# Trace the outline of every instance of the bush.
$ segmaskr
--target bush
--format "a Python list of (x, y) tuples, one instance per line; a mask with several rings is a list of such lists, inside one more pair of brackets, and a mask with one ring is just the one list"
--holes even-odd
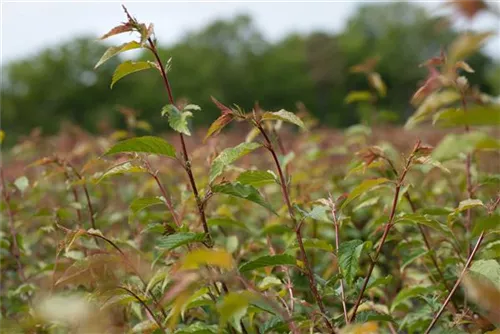
[[(127, 22), (112, 29), (103, 39), (124, 32), (136, 32), (140, 39), (107, 50), (99, 64), (124, 51), (136, 48), (149, 49), (154, 61), (126, 61), (117, 67), (112, 79), (112, 85), (128, 74), (147, 69), (160, 72), (169, 102), (161, 111), (177, 137), (134, 136), (135, 129), (149, 130), (149, 124), (125, 108), (128, 131), (117, 131), (108, 137), (90, 137), (79, 131), (59, 138), (77, 138), (69, 151), (53, 152), (53, 143), (33, 136), (11, 150), (10, 163), (30, 160), (48, 150), (52, 153), (29, 164), (26, 174), (8, 182), (18, 168), (2, 166), (2, 217), (5, 222), (1, 237), (2, 265), (2, 327), (10, 332), (63, 333), (272, 333), (485, 332), (499, 325), (500, 276), (498, 164), (488, 162), (497, 160), (499, 144), (489, 127), (499, 124), (500, 106), (469, 83), (462, 72), (474, 72), (464, 60), (476, 50), (489, 34), (463, 34), (445, 52), (425, 63), (430, 75), (411, 99), (417, 109), (403, 130), (373, 130), (362, 124), (347, 129), (339, 139), (317, 129), (315, 120), (302, 108), (299, 115), (285, 110), (269, 111), (256, 104), (250, 112), (212, 100), (222, 113), (209, 128), (203, 143), (192, 150), (190, 119), (202, 112), (197, 105), (175, 102), (168, 76), (169, 63), (160, 61), (152, 25), (142, 24), (127, 13)], [(370, 113), (377, 113), (376, 101), (388, 92), (382, 78), (375, 70), (376, 61), (372, 59), (352, 69), (366, 76), (372, 90), (351, 92), (345, 100), (369, 107)], [(433, 125), (454, 130), (435, 139), (414, 126), (429, 127)], [(229, 124), (249, 134), (224, 133)], [(398, 135), (388, 142), (382, 136)]]

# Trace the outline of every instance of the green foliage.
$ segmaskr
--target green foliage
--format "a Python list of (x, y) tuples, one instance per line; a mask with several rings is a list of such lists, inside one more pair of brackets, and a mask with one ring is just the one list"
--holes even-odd
[(154, 68), (154, 64), (150, 62), (141, 61), (137, 62), (130, 61), (126, 61), (118, 66), (113, 74), (111, 85), (111, 88), (113, 88), (114, 84), (121, 79), (126, 76), (133, 73), (147, 69)]
[(280, 255), (263, 256), (253, 260), (249, 261), (240, 266), (239, 269), (240, 272), (245, 272), (260, 268), (273, 266), (284, 265), (296, 265), (296, 260), (293, 256), (286, 254), (282, 254)]
[(176, 154), (175, 148), (170, 144), (162, 138), (150, 136), (143, 136), (145, 137), (140, 137), (124, 140), (116, 144), (107, 151), (106, 155), (121, 153), (129, 153), (133, 152), (138, 153), (145, 153), (161, 155), (173, 158), (175, 158)]
[[(457, 33), (442, 17), (431, 15), (417, 4), (400, 2), (388, 4), (363, 4), (353, 14), (345, 28), (337, 33), (317, 32), (301, 35), (291, 34), (276, 41), (267, 40), (249, 16), (238, 16), (233, 19), (218, 20), (191, 32), (174, 44), (158, 46), (161, 59), (172, 59), (171, 81), (175, 83), (175, 93), (200, 105), (203, 111), (193, 119), (194, 125), (210, 125), (220, 114), (214, 107), (210, 97), (215, 96), (221, 100), (235, 102), (246, 109), (252, 108), (256, 96), (265, 110), (287, 110), (295, 112), (297, 102), (302, 102), (323, 125), (343, 127), (360, 122), (368, 107), (363, 103), (343, 104), (350, 90), (368, 91), (372, 87), (374, 96), (379, 94), (363, 76), (349, 74), (349, 68), (361, 62), (367, 57), (378, 57), (377, 71), (387, 87), (387, 96), (377, 102), (381, 110), (396, 113), (396, 119), (389, 122), (403, 122), (411, 113), (407, 103), (416, 85), (425, 76), (425, 70), (417, 66), (430, 57), (439, 53), (441, 47), (450, 44)], [(95, 133), (124, 125), (116, 104), (136, 109), (153, 124), (156, 131), (167, 131), (170, 127), (156, 111), (165, 103), (164, 89), (151, 73), (141, 73), (112, 87), (114, 92), (109, 93), (109, 81), (115, 68), (124, 60), (125, 50), (142, 44), (143, 36), (125, 44), (110, 47), (92, 36), (82, 38), (52, 46), (35, 55), (3, 65), (4, 80), (2, 86), (2, 119), (5, 129), (10, 129), (7, 145), (12, 146), (20, 136), (28, 134), (34, 127), (41, 127), (44, 134), (58, 133), (62, 120), (69, 121)], [(469, 79), (473, 85), (479, 84), (485, 93), (499, 95), (498, 62), (480, 53), (475, 53), (466, 61), (476, 71)], [(121, 24), (109, 37), (115, 35), (117, 31), (125, 38), (132, 28)], [(145, 47), (132, 51), (139, 54), (140, 61), (151, 60)], [(97, 73), (91, 70), (102, 57), (108, 61), (99, 64)], [(222, 115), (219, 124), (225, 124), (231, 117)]]
[[(265, 42), (246, 17), (220, 21), (165, 51), (158, 47), (153, 24), (142, 24), (127, 12), (127, 20), (101, 38), (132, 31), (137, 40), (94, 54), (86, 41), (60, 55), (62, 65), (83, 57), (86, 70), (99, 67), (95, 96), (100, 99), (101, 75), (111, 77), (121, 52), (137, 48), (149, 53), (156, 62), (145, 62), (146, 53), (138, 54), (139, 61), (123, 62), (113, 80), (146, 67), (159, 69), (120, 82), (109, 101), (119, 99), (126, 129), (113, 127), (94, 137), (69, 126), (60, 136), (47, 139), (35, 131), (10, 149), (5, 148), (1, 167), (0, 256), (2, 288), (0, 292), (0, 327), (8, 333), (294, 333), (427, 333), (488, 332), (496, 326), (500, 296), (499, 185), (497, 125), (498, 101), (483, 92), (480, 61), (473, 60), (487, 35), (466, 33), (440, 54), (426, 43), (440, 44), (454, 34), (446, 29), (436, 38), (433, 28), (438, 21), (410, 4), (397, 3), (386, 7), (363, 6), (340, 36), (317, 33), (307, 37), (293, 36), (273, 45)], [(36, 81), (10, 80), (23, 75), (24, 67), (15, 65), (7, 84), (12, 91), (28, 86), (27, 101), (6, 94), (8, 120), (10, 107), (31, 108), (30, 99), (35, 99), (48, 113), (25, 122), (55, 121), (60, 113), (43, 104), (51, 100), (72, 107), (60, 92), (57, 80), (70, 73), (71, 66), (57, 68), (52, 88), (35, 66), (28, 68)], [(416, 109), (405, 127), (378, 127), (391, 113), (387, 107), (408, 107), (409, 92), (417, 81), (422, 83), (410, 100)], [(149, 135), (169, 126), (174, 131), (176, 147), (160, 137)], [(343, 131), (322, 128), (328, 122), (343, 125), (363, 121)], [(203, 143), (196, 124), (213, 122)], [(430, 74), (426, 81), (417, 64), (436, 54), (424, 64)], [(260, 90), (268, 93), (262, 95), (265, 109), (253, 102)], [(151, 113), (165, 103), (165, 88), (170, 102), (161, 112)], [(87, 91), (75, 83), (73, 93), (79, 96)], [(8, 138), (22, 127), (6, 127)], [(292, 112), (294, 104), (299, 97), (306, 103)], [(99, 113), (87, 104), (89, 119)], [(216, 100), (213, 94), (232, 104), (229, 108)], [(136, 106), (148, 111), (142, 114), (128, 108)], [(307, 112), (319, 106), (330, 112)], [(69, 86), (77, 79), (65, 79), (62, 84)], [(55, 55), (42, 59), (52, 65)], [(360, 89), (347, 93), (344, 85)], [(193, 97), (200, 101), (200, 106), (188, 102)], [(375, 51), (380, 57), (364, 59)], [(158, 63), (173, 56), (174, 62)]]
[(245, 185), (238, 182), (231, 183), (227, 182), (212, 186), (211, 190), (215, 193), (219, 193), (241, 198), (251, 201), (260, 205), (277, 215), (273, 208), (262, 196), (257, 189), (250, 185)]
[(216, 157), (212, 163), (209, 175), (209, 179), (211, 183), (223, 172), (225, 167), (226, 167), (245, 155), (260, 147), (261, 145), (257, 143), (242, 143), (235, 147), (228, 148), (223, 151)]
[(350, 240), (352, 241), (343, 242), (338, 249), (338, 253), (339, 265), (346, 280), (349, 285), (353, 282), (356, 276), (359, 269), (359, 264), (360, 258), (362, 253), (365, 248), (365, 243), (360, 240)]

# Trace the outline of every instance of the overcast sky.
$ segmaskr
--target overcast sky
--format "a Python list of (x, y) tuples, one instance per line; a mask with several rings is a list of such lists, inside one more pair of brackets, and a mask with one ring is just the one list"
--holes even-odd
[[(27, 56), (44, 48), (83, 34), (97, 36), (107, 31), (114, 25), (124, 20), (121, 3), (125, 4), (133, 15), (143, 22), (154, 22), (157, 35), (162, 44), (173, 43), (182, 37), (187, 31), (199, 29), (217, 18), (230, 18), (237, 14), (247, 13), (252, 16), (260, 30), (269, 40), (277, 40), (291, 32), (310, 32), (316, 30), (336, 32), (343, 28), (348, 19), (362, 2), (351, 1), (319, 2), (220, 2), (147, 2), (143, 1), (129, 2), (125, 1), (117, 2), (102, 1), (90, 2), (16, 2), (2, 1), (1, 34), (2, 50), (1, 48), (2, 64), (20, 57)], [(481, 14), (474, 20), (473, 27), (482, 30), (495, 30), (500, 33), (500, 19), (489, 14)], [(500, 60), (500, 37), (497, 36), (486, 45), (486, 52)], [(442, 5), (445, 1), (418, 1), (420, 5), (427, 7), (432, 12), (443, 12)], [(470, 23), (460, 20), (458, 27), (470, 26)], [(490, 2), (498, 8), (500, 4), (498, 1)], [(116, 42), (121, 42), (119, 37)]]

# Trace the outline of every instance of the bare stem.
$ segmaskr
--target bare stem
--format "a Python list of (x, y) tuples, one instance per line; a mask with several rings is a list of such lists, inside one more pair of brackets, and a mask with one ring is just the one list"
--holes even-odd
[[(182, 149), (182, 154), (184, 162), (183, 166), (188, 176), (189, 180), (196, 202), (198, 210), (199, 215), (201, 220), (204, 232), (207, 240), (203, 243), (209, 248), (213, 247), (213, 240), (209, 230), (208, 225), (206, 218), (205, 212), (204, 205), (200, 197), (194, 177), (192, 172), (191, 165), (183, 134), (179, 133)], [(151, 38), (148, 38), (149, 48), (154, 56), (159, 67), (160, 71), (168, 97), (170, 104), (175, 106), (175, 102), (173, 96), (172, 89), (164, 66), (160, 58), (155, 44)]]
[[(71, 187), (75, 203), (79, 203), (79, 198), (78, 193), (76, 188), (72, 186), (73, 187)], [(81, 211), (78, 207), (76, 208), (75, 208), (78, 220), (78, 221), (81, 225), (82, 221), (82, 216)], [(66, 171), (65, 170), (65, 175), (68, 182), (71, 182), (71, 178), (68, 172)]]
[[(462, 280), (466, 272), (470, 266), (472, 261), (480, 246), (484, 238), (485, 234), (484, 229), (479, 236), (474, 247), (469, 255), (467, 260), (462, 271), (455, 284), (451, 290), (443, 304), (438, 312), (434, 317), (431, 323), (427, 329), (425, 334), (431, 333), (430, 332), (444, 311), (447, 305), (456, 291)], [(500, 192), (495, 201), (491, 205), (488, 210), (490, 216), (494, 212), (500, 203)]]
[(246, 288), (258, 294), (272, 307), (276, 310), (289, 325), (290, 329), (293, 334), (299, 334), (300, 332), (292, 318), (287, 312), (282, 309), (282, 307), (271, 298), (264, 294), (243, 277), (239, 274), (237, 277), (243, 284)]
[(425, 334), (429, 333), (435, 325), (453, 296), (460, 284), (467, 270), (470, 266), (472, 261), (482, 242), (484, 238), (484, 231), (482, 231), (478, 238), (478, 239), (468, 258), (466, 263), (460, 275), (457, 280), (440, 309), (433, 318), (431, 323), (425, 332)]
[(263, 136), (265, 140), (267, 149), (268, 149), (272, 156), (276, 166), (280, 180), (280, 184), (283, 198), (288, 210), (289, 215), (294, 224), (298, 244), (302, 259), (304, 262), (306, 276), (308, 277), (310, 289), (323, 316), (326, 325), (331, 332), (334, 333), (335, 329), (327, 317), (327, 312), (321, 297), (317, 289), (316, 282), (313, 271), (309, 262), (303, 242), (301, 228), (302, 224), (300, 224), (295, 216), (291, 202), (286, 181), (277, 155), (272, 143), (270, 140), (268, 135), (260, 123), (256, 123), (256, 126)]
[[(335, 233), (335, 244), (337, 256), (338, 258), (338, 252), (340, 243), (339, 230), (339, 223), (336, 216), (336, 210), (335, 205), (330, 196), (329, 200), (330, 204), (331, 213), (333, 217)], [(345, 290), (344, 286), (343, 277), (341, 277), (340, 279), (341, 297), (342, 301), (341, 299), (344, 314), (344, 318), (347, 325), (350, 323), (346, 304)], [(340, 275), (342, 276), (342, 274), (340, 266), (338, 267)]]
[(129, 289), (125, 287), (121, 286), (119, 288), (124, 290), (135, 298), (147, 311), (154, 320), (159, 327), (162, 331), (165, 331), (160, 320), (158, 319), (149, 307), (139, 296)]
[(20, 257), (21, 253), (17, 241), (17, 232), (15, 226), (14, 212), (13, 211), (10, 202), (10, 195), (7, 189), (4, 175), (3, 166), (0, 166), (0, 174), (2, 190), (2, 195), (4, 199), (9, 219), (9, 228), (12, 240), (11, 252), (16, 261), (18, 274), (22, 281), (24, 282), (26, 279), (23, 266)]
[[(417, 224), (418, 227), (425, 245), (429, 253), (428, 253), (435, 268), (440, 278), (448, 292), (451, 292), (451, 289), (447, 283), (443, 273), (439, 266), (437, 259), (434, 254), (433, 249), (429, 240), (429, 237), (426, 230), (424, 226)], [(404, 196), (409, 203), (413, 213), (417, 212), (416, 211), (416, 207), (410, 196), (407, 191)], [(453, 312), (457, 311), (458, 307), (452, 299)]]
[(149, 173), (153, 178), (157, 184), (160, 191), (165, 200), (165, 204), (168, 209), (170, 212), (177, 227), (180, 227), (181, 225), (180, 219), (179, 219), (172, 202), (170, 194), (161, 182), (158, 176), (158, 171), (153, 171), (151, 167), (151, 166), (147, 160), (143, 160)]
[[(472, 153), (467, 153), (466, 158), (465, 164), (466, 180), (466, 185), (468, 198), (471, 199), (474, 197), (474, 192), (471, 172), (472, 162)], [(472, 213), (471, 209), (467, 209), (466, 214), (466, 219), (465, 226), (467, 233), (467, 238), (469, 237), (472, 226)], [(466, 99), (465, 92), (461, 92), (462, 97), (461, 101), (463, 112), (466, 113), (467, 111), (467, 103)], [(470, 255), (471, 249), (470, 242), (467, 242), (467, 251)], [(470, 132), (470, 127), (467, 125), (465, 125), (465, 132), (468, 133)]]
[(366, 289), (374, 268), (380, 255), (382, 249), (388, 235), (394, 223), (394, 219), (397, 205), (401, 188), (414, 156), (416, 152), (420, 146), (420, 141), (417, 141), (414, 147), (412, 152), (408, 158), (405, 166), (397, 182), (394, 196), (390, 213), (388, 221), (385, 226), (383, 234), (380, 240), (379, 245), (369, 267), (368, 272), (363, 283), (361, 290), (355, 303), (352, 310), (352, 314), (350, 320), (352, 323), (355, 319), (357, 310), (360, 305), (363, 298), (364, 293)]

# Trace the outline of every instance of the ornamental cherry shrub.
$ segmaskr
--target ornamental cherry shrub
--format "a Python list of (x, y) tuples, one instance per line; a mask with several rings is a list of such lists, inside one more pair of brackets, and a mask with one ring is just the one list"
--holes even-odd
[[(384, 138), (367, 126), (378, 121), (377, 101), (392, 93), (376, 70), (376, 58), (352, 68), (352, 75), (365, 75), (370, 90), (350, 92), (345, 101), (371, 110), (364, 123), (345, 129), (341, 140), (332, 140), (329, 132), (321, 131), (302, 105), (299, 112), (268, 110), (258, 103), (248, 111), (231, 102), (211, 98), (221, 114), (208, 129), (201, 144), (194, 140), (190, 120), (203, 111), (192, 101), (177, 101), (168, 73), (175, 63), (160, 56), (153, 24), (143, 24), (125, 10), (126, 20), (101, 37), (105, 39), (127, 32), (134, 36), (130, 42), (109, 48), (97, 63), (97, 68), (111, 58), (131, 49), (142, 49), (151, 60), (126, 61), (118, 66), (111, 80), (111, 87), (125, 76), (144, 69), (161, 78), (166, 104), (157, 108), (175, 134), (167, 139), (155, 135), (135, 136), (136, 129), (150, 130), (149, 124), (129, 109), (122, 110), (129, 127), (105, 137), (82, 136), (70, 152), (50, 152), (42, 141), (31, 138), (9, 151), (28, 162), (24, 175), (12, 181), (2, 164), (2, 256), (1, 327), (8, 333), (478, 333), (493, 332), (500, 323), (500, 232), (498, 151), (500, 144), (494, 133), (500, 122), (500, 104), (467, 81), (475, 72), (466, 61), (491, 34), (466, 32), (435, 57), (422, 64), (428, 71), (411, 100), (416, 110), (403, 128)], [(442, 128), (440, 139), (429, 143), (425, 134), (430, 128)]]

